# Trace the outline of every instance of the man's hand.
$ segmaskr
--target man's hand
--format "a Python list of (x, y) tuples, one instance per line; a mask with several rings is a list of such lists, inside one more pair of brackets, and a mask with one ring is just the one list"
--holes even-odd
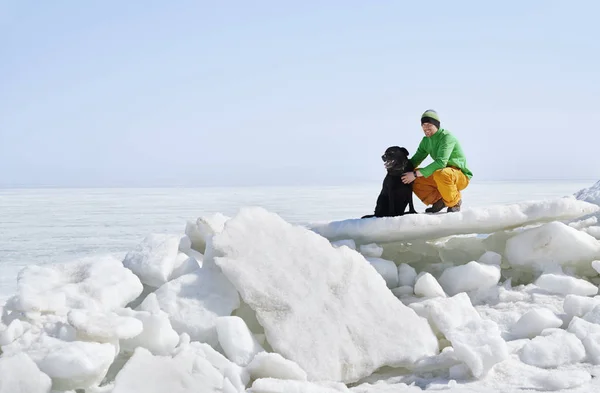
[(416, 178), (413, 172), (406, 172), (408, 173), (404, 173), (401, 178), (403, 183), (405, 184), (409, 184), (412, 183), (415, 179)]

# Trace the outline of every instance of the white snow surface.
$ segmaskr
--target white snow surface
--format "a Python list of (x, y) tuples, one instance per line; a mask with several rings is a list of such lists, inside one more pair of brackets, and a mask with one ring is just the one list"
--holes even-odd
[(384, 366), (408, 366), (424, 356), (434, 355), (438, 349), (438, 343), (427, 323), (399, 301), (387, 288), (384, 281), (360, 254), (345, 247), (335, 248), (324, 238), (305, 228), (288, 224), (278, 216), (261, 208), (244, 208), (238, 215), (227, 222), (223, 231), (214, 237), (215, 262), (238, 290), (244, 301), (254, 310), (272, 348), (286, 358), (299, 364), (307, 373), (310, 380), (323, 380), (353, 382)]
[(285, 392), (351, 393), (416, 392), (441, 389), (450, 393), (600, 392), (600, 313), (598, 241), (596, 237), (600, 182), (570, 198), (473, 209), (465, 208), (462, 213), (344, 221), (318, 225), (336, 236), (321, 237), (313, 227), (292, 225), (261, 208), (245, 208), (231, 218), (217, 213), (185, 223), (185, 233), (148, 238), (129, 253), (128, 267), (112, 256), (83, 258), (73, 262), (25, 267), (19, 274), (16, 294), (0, 307), (0, 393), (92, 393), (155, 392), (276, 393)]

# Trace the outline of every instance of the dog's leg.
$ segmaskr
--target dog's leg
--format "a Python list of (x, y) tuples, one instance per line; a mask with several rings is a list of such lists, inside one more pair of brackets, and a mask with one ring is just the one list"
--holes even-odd
[(412, 186), (411, 189), (409, 199), (409, 209), (408, 214), (415, 214), (417, 213), (414, 207), (413, 200), (413, 195)]

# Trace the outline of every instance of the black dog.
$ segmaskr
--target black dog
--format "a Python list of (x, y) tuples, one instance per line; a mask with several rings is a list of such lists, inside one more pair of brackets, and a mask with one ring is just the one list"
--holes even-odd
[[(384, 165), (387, 170), (387, 174), (384, 179), (381, 191), (377, 199), (374, 215), (366, 215), (361, 218), (378, 217), (384, 217), (401, 216), (405, 214), (411, 214), (418, 213), (414, 210), (412, 183), (408, 184), (403, 183), (401, 177), (404, 173), (414, 171), (414, 167), (408, 158), (409, 153), (406, 148), (397, 146), (388, 147), (382, 157)], [(405, 212), (407, 205), (409, 206), (409, 211)]]

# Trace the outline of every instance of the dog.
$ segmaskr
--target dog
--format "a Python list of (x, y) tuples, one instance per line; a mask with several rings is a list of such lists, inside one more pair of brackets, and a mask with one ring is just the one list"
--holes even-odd
[[(387, 171), (386, 175), (383, 182), (381, 191), (377, 199), (374, 214), (366, 215), (360, 218), (381, 217), (388, 217), (401, 216), (405, 214), (416, 214), (413, 203), (413, 190), (412, 183), (406, 184), (403, 183), (401, 177), (404, 173), (414, 171), (414, 167), (408, 158), (409, 154), (407, 148), (396, 146), (392, 146), (387, 148), (381, 158)], [(409, 207), (409, 211), (405, 212), (407, 206)]]

